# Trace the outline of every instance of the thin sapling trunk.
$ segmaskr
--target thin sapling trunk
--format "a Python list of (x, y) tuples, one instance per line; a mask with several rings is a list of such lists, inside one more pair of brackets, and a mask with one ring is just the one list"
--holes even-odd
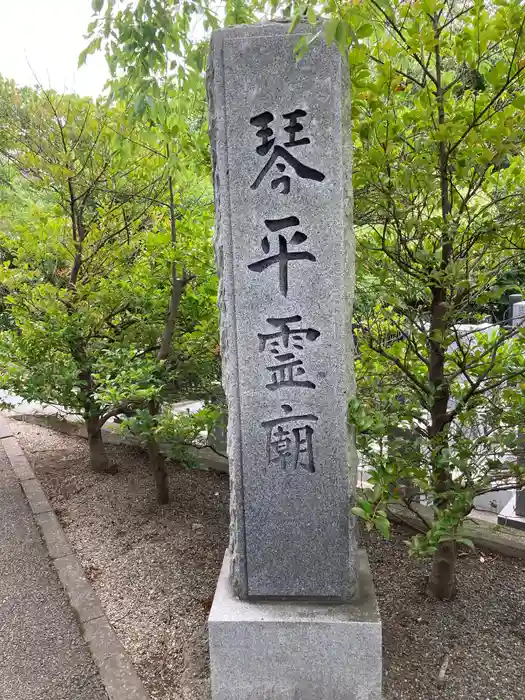
[(85, 423), (87, 432), (91, 469), (97, 473), (112, 473), (109, 462), (102, 436), (101, 425), (98, 417), (85, 419)]
[[(158, 362), (166, 361), (170, 357), (172, 344), (181, 298), (185, 287), (192, 278), (183, 272), (182, 278), (178, 277), (176, 262), (171, 262), (171, 292), (167, 317), (157, 357)], [(156, 436), (152, 432), (148, 440), (148, 451), (150, 463), (155, 477), (157, 496), (158, 504), (167, 504), (169, 500), (169, 484), (165, 458), (161, 453)], [(173, 184), (172, 176), (168, 177), (171, 245), (174, 251), (177, 243), (176, 217)], [(160, 411), (160, 405), (158, 401), (152, 400), (149, 405), (150, 414), (154, 420)], [(169, 148), (166, 153), (169, 159)]]
[[(157, 439), (152, 434), (148, 439), (147, 443), (149, 460), (154, 474), (156, 489), (156, 494), (157, 502), (161, 505), (169, 504), (170, 499), (168, 472), (167, 472), (165, 456), (161, 453)], [(151, 401), (149, 407), (150, 416), (157, 416), (159, 412), (159, 406), (157, 402)]]
[(452, 541), (438, 543), (438, 547), (433, 559), (427, 587), (427, 594), (432, 597), (445, 601), (450, 601), (456, 596), (456, 543)]

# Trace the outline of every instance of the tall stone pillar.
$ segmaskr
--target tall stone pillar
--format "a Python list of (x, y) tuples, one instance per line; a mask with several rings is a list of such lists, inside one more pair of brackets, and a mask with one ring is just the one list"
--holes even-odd
[(348, 517), (356, 480), (356, 458), (352, 435), (347, 424), (347, 405), (353, 390), (353, 356), (351, 324), (354, 271), (354, 242), (351, 221), (351, 154), (347, 68), (337, 49), (318, 41), (299, 62), (293, 53), (299, 37), (311, 28), (301, 24), (291, 35), (287, 24), (271, 23), (218, 31), (213, 36), (209, 72), (210, 128), (213, 149), (216, 208), (216, 255), (220, 278), (221, 336), (224, 386), (229, 406), (228, 447), (231, 476), (231, 539), (209, 621), (213, 700), (312, 700), (380, 700), (381, 632), (366, 556), (357, 552), (353, 518)]

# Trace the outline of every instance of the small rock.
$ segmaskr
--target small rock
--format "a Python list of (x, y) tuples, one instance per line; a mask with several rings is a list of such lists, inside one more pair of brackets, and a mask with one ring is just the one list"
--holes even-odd
[(204, 526), (200, 523), (193, 523), (192, 526), (192, 530), (196, 531), (197, 530), (202, 529)]

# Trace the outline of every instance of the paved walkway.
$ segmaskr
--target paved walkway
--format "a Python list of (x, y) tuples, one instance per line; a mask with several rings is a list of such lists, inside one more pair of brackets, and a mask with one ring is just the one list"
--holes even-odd
[(107, 700), (107, 696), (88, 650), (82, 638), (69, 603), (49, 559), (18, 481), (12, 472), (4, 450), (0, 444), (0, 700)]

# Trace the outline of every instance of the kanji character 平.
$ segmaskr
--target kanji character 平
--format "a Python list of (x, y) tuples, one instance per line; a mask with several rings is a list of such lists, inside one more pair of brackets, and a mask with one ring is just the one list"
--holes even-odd
[[(302, 244), (307, 240), (307, 236), (302, 231), (295, 231), (289, 242), (284, 235), (279, 234), (278, 239), (278, 252), (247, 266), (251, 271), (260, 273), (274, 264), (278, 264), (279, 268), (279, 286), (281, 294), (286, 297), (288, 293), (288, 263), (293, 260), (315, 261), (316, 257), (311, 253), (307, 251), (297, 251), (289, 252), (288, 247), (290, 245), (296, 246)], [(269, 219), (265, 220), (265, 225), (270, 231), (275, 232), (299, 225), (299, 219), (293, 216), (276, 219)], [(270, 253), (270, 243), (268, 236), (264, 236), (261, 242), (261, 248), (265, 254)]]

